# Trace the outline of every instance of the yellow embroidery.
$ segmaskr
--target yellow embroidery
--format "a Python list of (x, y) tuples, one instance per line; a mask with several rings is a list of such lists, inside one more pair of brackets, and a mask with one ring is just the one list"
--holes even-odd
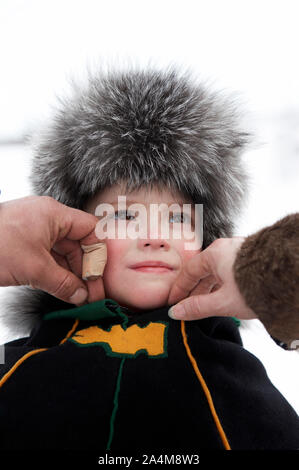
[(161, 323), (150, 323), (144, 327), (140, 327), (137, 325), (132, 325), (125, 330), (119, 325), (115, 325), (108, 331), (102, 329), (97, 326), (93, 326), (79, 331), (71, 338), (73, 341), (82, 345), (89, 345), (99, 343), (104, 343), (102, 346), (109, 345), (112, 353), (121, 354), (133, 355), (140, 351), (146, 351), (149, 356), (157, 356), (162, 355), (166, 352), (164, 346), (164, 335), (167, 324)]

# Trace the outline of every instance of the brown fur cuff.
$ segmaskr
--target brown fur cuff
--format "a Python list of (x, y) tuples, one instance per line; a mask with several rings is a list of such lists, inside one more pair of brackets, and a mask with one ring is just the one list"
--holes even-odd
[(270, 334), (275, 338), (285, 342), (290, 347), (295, 347), (294, 341), (298, 340), (299, 345), (299, 224), (299, 212), (285, 217), (271, 226), (264, 228), (258, 232), (246, 238), (237, 255), (234, 265), (234, 273), (237, 284), (248, 306), (255, 312)]

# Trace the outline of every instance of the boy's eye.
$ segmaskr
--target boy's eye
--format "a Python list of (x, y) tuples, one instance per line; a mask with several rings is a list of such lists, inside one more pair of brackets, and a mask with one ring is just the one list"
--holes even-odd
[(172, 213), (169, 218), (169, 221), (172, 223), (186, 223), (191, 222), (190, 218), (187, 214), (179, 212), (180, 213)]
[(114, 215), (116, 219), (127, 220), (133, 220), (135, 217), (135, 215), (129, 213), (129, 211), (125, 210), (121, 210), (119, 211), (115, 211)]

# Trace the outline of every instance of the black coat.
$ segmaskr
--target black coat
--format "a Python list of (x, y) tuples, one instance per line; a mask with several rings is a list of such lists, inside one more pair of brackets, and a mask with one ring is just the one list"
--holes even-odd
[(243, 348), (237, 325), (232, 318), (211, 318), (186, 323), (172, 320), (167, 316), (167, 307), (132, 315), (109, 298), (83, 307), (71, 308), (46, 315), (28, 338), (12, 341), (5, 346), (5, 364), (1, 366), (0, 397), (0, 449), (132, 450), (153, 451), (196, 451), (204, 449), (299, 449), (299, 422), (297, 414), (271, 383), (261, 362)]

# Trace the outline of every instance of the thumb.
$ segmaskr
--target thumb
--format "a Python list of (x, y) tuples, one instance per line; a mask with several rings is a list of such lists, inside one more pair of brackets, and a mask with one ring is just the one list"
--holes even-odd
[(190, 296), (173, 306), (169, 309), (168, 314), (172, 319), (185, 320), (195, 320), (213, 316), (221, 316), (225, 314), (221, 311), (221, 307), (223, 304), (223, 296), (220, 289), (212, 293), (201, 295), (196, 295)]
[(47, 268), (43, 272), (37, 287), (64, 301), (76, 305), (84, 304), (88, 296), (88, 292), (84, 283), (74, 274), (70, 271), (57, 264), (51, 256), (47, 263)]

